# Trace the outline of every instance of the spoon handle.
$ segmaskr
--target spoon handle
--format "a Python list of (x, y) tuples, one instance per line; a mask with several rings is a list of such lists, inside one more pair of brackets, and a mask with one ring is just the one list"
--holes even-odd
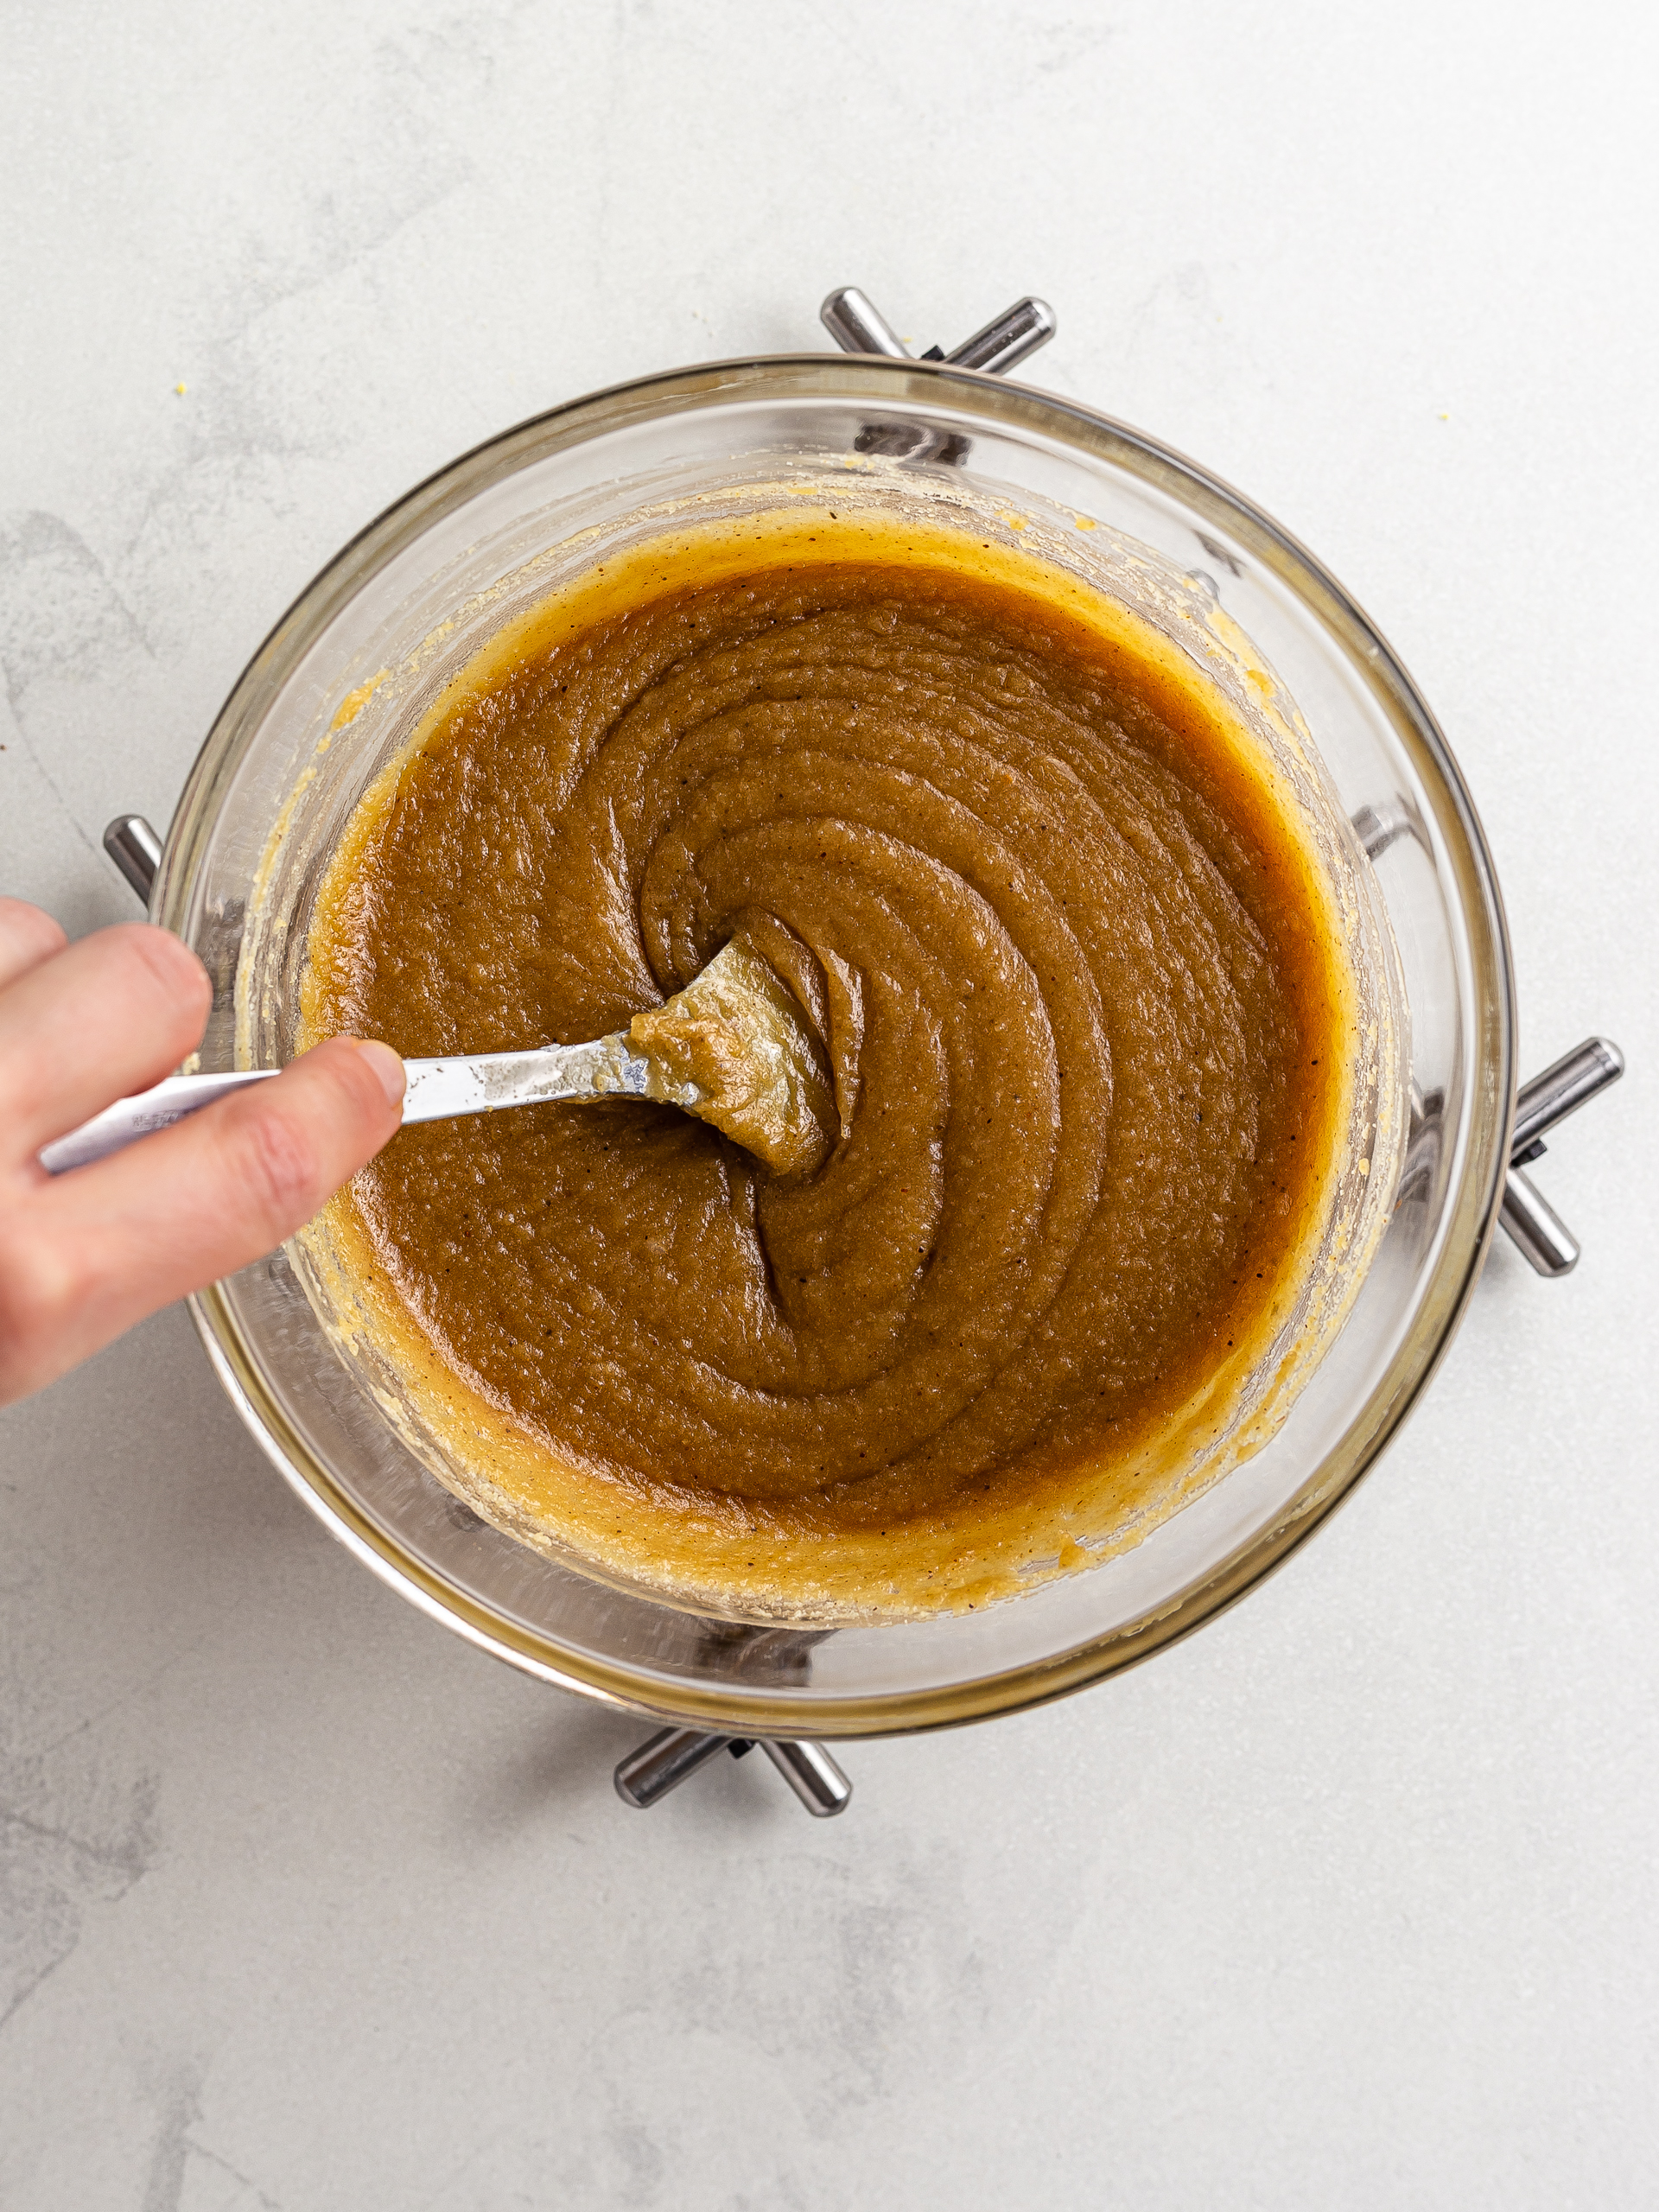
[[(404, 1062), (407, 1081), (403, 1116), (404, 1124), (551, 1101), (580, 1100), (616, 1096), (646, 1096), (650, 1065), (630, 1050), (626, 1036), (618, 1033), (590, 1042), (523, 1051)], [(654, 1095), (664, 1096), (659, 1084)]]
[[(632, 1053), (620, 1033), (588, 1043), (494, 1054), (404, 1061), (407, 1084), (402, 1118), (405, 1124), (548, 1101), (645, 1095), (648, 1063)], [(251, 1084), (268, 1079), (280, 1071), (264, 1069), (172, 1076), (143, 1093), (118, 1101), (92, 1119), (42, 1149), (40, 1162), (53, 1175), (90, 1164)]]
[(170, 1077), (143, 1093), (118, 1101), (84, 1124), (44, 1147), (39, 1154), (41, 1165), (53, 1175), (87, 1165), (121, 1149), (143, 1136), (171, 1125), (221, 1097), (277, 1073), (276, 1070), (225, 1071)]

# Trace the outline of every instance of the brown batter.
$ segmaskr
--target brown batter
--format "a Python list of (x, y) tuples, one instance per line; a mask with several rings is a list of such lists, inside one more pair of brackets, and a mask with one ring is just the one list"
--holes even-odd
[(625, 563), (518, 623), (474, 664), (361, 804), (323, 888), (310, 935), (306, 1035), (352, 1029), (419, 1057), (598, 1038), (679, 991), (739, 931), (787, 985), (822, 1038), (839, 1133), (826, 1161), (781, 1176), (715, 1128), (655, 1103), (555, 1104), (405, 1129), (331, 1211), (327, 1262), (393, 1365), (449, 1480), (501, 1526), (608, 1573), (741, 1614), (913, 1613), (976, 1602), (1116, 1548), (1179, 1504), (1196, 1436), (1218, 1434), (1301, 1288), (1325, 1217), (1354, 1049), (1355, 996), (1308, 845), (1215, 686), (1087, 594), (1051, 588), (988, 546), (979, 557), (818, 517), (812, 533)]

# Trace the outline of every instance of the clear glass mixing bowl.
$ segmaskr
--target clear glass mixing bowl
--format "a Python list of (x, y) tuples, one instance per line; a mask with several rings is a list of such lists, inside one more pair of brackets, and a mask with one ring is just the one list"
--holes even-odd
[[(477, 1518), (412, 1452), (318, 1319), (289, 1255), (280, 1252), (205, 1292), (193, 1303), (211, 1358), (245, 1421), (306, 1503), (381, 1578), (476, 1644), (554, 1684), (680, 1723), (740, 1736), (880, 1734), (979, 1719), (1073, 1690), (1156, 1651), (1235, 1599), (1301, 1541), (1372, 1463), (1427, 1379), (1455, 1327), (1496, 1224), (1512, 1113), (1514, 1015), (1509, 955), (1497, 887), (1474, 809), (1434, 719), (1388, 646), (1336, 582), (1264, 514), (1188, 461), (1128, 429), (1065, 402), (949, 365), (814, 355), (728, 363), (664, 374), (570, 404), (506, 433), (429, 480), (360, 535), (310, 585), (257, 652), (220, 715), (188, 779), (156, 877), (151, 912), (199, 950), (216, 985), (203, 1067), (285, 1050), (303, 950), (306, 890), (372, 772), (437, 684), (567, 559), (573, 538), (623, 529), (642, 506), (691, 486), (842, 467), (951, 481), (1093, 518), (1193, 576), (1258, 646), (1304, 715), (1344, 805), (1370, 845), (1400, 957), (1411, 1039), (1414, 1128), (1399, 1200), (1345, 1325), (1268, 1446), (1122, 1555), (982, 1611), (914, 1622), (805, 1631), (721, 1622), (607, 1585), (526, 1548)], [(270, 896), (273, 831), (282, 823), (289, 890)]]

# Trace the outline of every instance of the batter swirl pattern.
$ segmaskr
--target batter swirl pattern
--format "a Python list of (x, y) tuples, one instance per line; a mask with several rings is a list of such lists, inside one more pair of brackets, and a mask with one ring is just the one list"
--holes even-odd
[(354, 1186), (354, 1233), (443, 1388), (517, 1440), (487, 1474), (514, 1514), (591, 1549), (602, 1523), (617, 1557), (696, 1591), (699, 1544), (783, 1586), (829, 1542), (886, 1543), (900, 1587), (912, 1536), (938, 1569), (940, 1532), (1049, 1511), (1131, 1514), (1145, 1440), (1220, 1367), (1253, 1345), (1327, 1185), (1333, 1011), (1319, 922), (1293, 840), (1214, 740), (1218, 703), (1006, 586), (938, 569), (828, 562), (678, 587), (543, 647), (531, 636), (470, 679), (364, 804), (331, 872), (311, 938), (308, 1027), (382, 1036), (408, 1056), (509, 1049), (605, 1034), (682, 987), (742, 930), (812, 1014), (835, 1073), (841, 1141), (810, 1180), (780, 1181), (715, 1132), (662, 1107), (553, 1105), (404, 1131)]

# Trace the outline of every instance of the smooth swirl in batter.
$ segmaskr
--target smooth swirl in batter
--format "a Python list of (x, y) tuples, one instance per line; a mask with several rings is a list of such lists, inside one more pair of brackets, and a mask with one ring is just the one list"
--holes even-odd
[(498, 1521), (623, 1573), (747, 1611), (923, 1610), (1008, 1582), (1058, 1524), (1109, 1535), (1146, 1503), (1149, 1443), (1217, 1370), (1256, 1355), (1327, 1171), (1332, 1000), (1296, 853), (1207, 734), (1216, 712), (1007, 586), (933, 569), (840, 562), (677, 586), (545, 646), (530, 632), (477, 671), (365, 801), (334, 866), (312, 933), (308, 1027), (382, 1036), (406, 1055), (505, 1050), (605, 1034), (682, 988), (740, 931), (810, 1014), (832, 1070), (840, 1138), (816, 1173), (779, 1179), (715, 1131), (655, 1106), (550, 1106), (405, 1130), (360, 1179), (333, 1226), (346, 1273), (373, 1274), (407, 1322), (397, 1356), (448, 1450), (451, 1478)]

